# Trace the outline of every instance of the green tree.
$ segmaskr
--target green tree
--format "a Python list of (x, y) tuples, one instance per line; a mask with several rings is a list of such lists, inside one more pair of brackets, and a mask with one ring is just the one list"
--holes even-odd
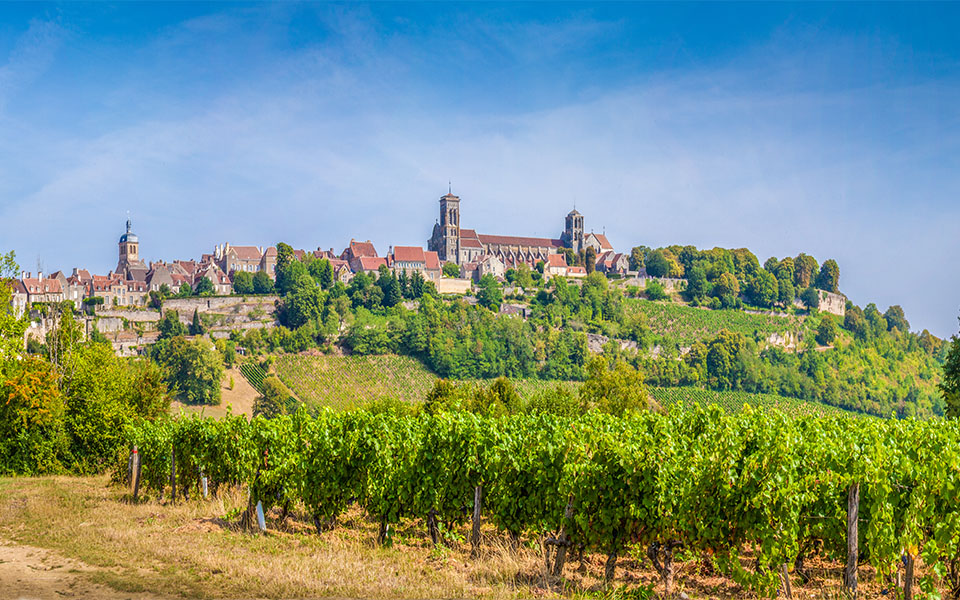
[(690, 300), (699, 300), (709, 295), (710, 285), (708, 282), (706, 272), (702, 265), (698, 263), (692, 266), (687, 272), (687, 286), (686, 293)]
[(602, 357), (594, 357), (587, 365), (588, 376), (580, 389), (580, 404), (608, 413), (620, 416), (632, 411), (648, 409), (652, 404), (642, 374), (634, 368), (622, 361), (617, 361), (611, 369)]
[(212, 281), (208, 277), (204, 276), (200, 280), (197, 284), (194, 294), (198, 296), (212, 296), (216, 293)]
[(202, 335), (205, 333), (205, 329), (203, 325), (199, 316), (198, 309), (195, 308), (191, 324), (189, 327), (189, 335), (194, 336)]
[(182, 283), (177, 292), (176, 297), (180, 298), (184, 298), (189, 297), (194, 293), (191, 287), (188, 283)]
[(23, 336), (29, 324), (26, 310), (23, 315), (16, 316), (12, 303), (12, 296), (15, 284), (15, 278), (19, 272), (19, 267), (16, 262), (14, 251), (4, 254), (0, 254), (0, 381), (4, 374), (4, 366), (10, 364), (22, 353)]
[(460, 273), (460, 267), (456, 263), (452, 262), (447, 262), (443, 264), (442, 272), (444, 277), (453, 278), (459, 277)]
[(794, 285), (800, 288), (804, 288), (808, 287), (814, 283), (818, 273), (819, 266), (815, 258), (804, 253), (800, 253), (794, 260)]
[(800, 295), (800, 299), (808, 310), (815, 310), (819, 309), (820, 297), (818, 290), (811, 286), (804, 289)]
[(168, 309), (158, 323), (159, 339), (166, 339), (178, 336), (183, 336), (187, 334), (187, 329), (181, 322), (177, 311)]
[(838, 292), (839, 270), (839, 266), (835, 260), (830, 259), (824, 262), (816, 279), (816, 287), (823, 290), (831, 292)]
[(287, 399), (290, 397), (290, 393), (278, 377), (274, 375), (269, 375), (262, 381), (262, 393), (255, 399), (254, 403), (253, 412), (254, 416), (262, 416), (266, 418), (274, 418), (287, 413), (286, 407)]
[(637, 271), (640, 269), (645, 267), (645, 247), (641, 246), (632, 248), (629, 260), (629, 269), (633, 271)]
[(905, 333), (909, 332), (910, 325), (905, 316), (905, 313), (900, 305), (891, 305), (883, 315), (887, 323), (887, 330), (891, 331), (896, 328), (900, 333)]
[(592, 246), (588, 246), (584, 251), (584, 255), (585, 269), (588, 275), (594, 272), (597, 258), (596, 251)]
[(765, 270), (759, 270), (749, 281), (749, 287), (748, 294), (751, 300), (755, 305), (763, 307), (771, 307), (779, 298), (779, 282), (773, 274)]
[(822, 346), (826, 346), (830, 344), (835, 340), (837, 332), (836, 324), (834, 320), (830, 315), (824, 314), (817, 330), (816, 337), (816, 342)]
[(188, 404), (199, 404), (216, 405), (220, 403), (223, 372), (223, 362), (218, 352), (204, 339), (189, 341), (182, 337), (176, 337), (155, 346), (158, 363), (165, 369), (167, 382), (174, 394)]
[(275, 291), (273, 282), (265, 271), (258, 271), (253, 277), (253, 293), (258, 294), (271, 294)]
[(713, 295), (722, 299), (734, 299), (740, 294), (740, 287), (737, 278), (731, 273), (724, 273), (713, 283)]
[(666, 291), (664, 285), (659, 281), (655, 279), (648, 279), (646, 282), (644, 291), (647, 298), (652, 301), (666, 300), (669, 299), (669, 295)]
[(481, 278), (478, 284), (477, 299), (479, 304), (484, 307), (494, 311), (498, 311), (502, 302), (502, 291), (501, 287), (493, 276), (488, 273)]
[(254, 277), (252, 273), (245, 271), (239, 271), (234, 273), (233, 278), (233, 288), (236, 293), (241, 295), (254, 294), (254, 285), (253, 281)]
[(796, 291), (791, 279), (784, 279), (778, 278), (778, 301), (786, 308), (792, 304), (796, 296)]
[(308, 268), (309, 273), (323, 290), (328, 290), (332, 288), (334, 283), (334, 275), (332, 266), (330, 262), (326, 257), (319, 260), (314, 260), (309, 263)]
[(943, 396), (946, 407), (946, 415), (951, 418), (955, 418), (960, 417), (960, 336), (954, 335), (951, 339), (951, 343), (943, 369), (943, 376), (939, 388)]
[(68, 452), (69, 442), (64, 421), (65, 405), (58, 386), (56, 373), (48, 362), (38, 357), (29, 357), (10, 365), (4, 378), (0, 378), (0, 440), (0, 475), (32, 475), (59, 472), (63, 470), (62, 459)]

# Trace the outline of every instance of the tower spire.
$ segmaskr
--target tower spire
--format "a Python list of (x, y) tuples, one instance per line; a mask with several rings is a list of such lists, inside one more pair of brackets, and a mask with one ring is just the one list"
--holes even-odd
[(452, 195), (452, 181), (448, 180), (448, 194)]

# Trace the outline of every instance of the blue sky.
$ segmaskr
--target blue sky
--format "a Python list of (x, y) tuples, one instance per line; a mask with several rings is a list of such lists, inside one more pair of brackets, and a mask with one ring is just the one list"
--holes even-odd
[(751, 248), (761, 260), (804, 252), (841, 263), (841, 288), (857, 303), (902, 304), (913, 327), (948, 336), (958, 331), (960, 291), (960, 4), (448, 4), (27, 4), (0, 4), (0, 250), (13, 248), (25, 270), (85, 267), (104, 273), (116, 264), (116, 242), (130, 210), (145, 259), (195, 258), (219, 243), (270, 245), (281, 239), (297, 247), (342, 249), (351, 237), (374, 240), (382, 254), (390, 245), (425, 244), (449, 180), (462, 199), (462, 223), (486, 233), (555, 236), (573, 203), (586, 215), (586, 228), (605, 232), (618, 249), (674, 244)]

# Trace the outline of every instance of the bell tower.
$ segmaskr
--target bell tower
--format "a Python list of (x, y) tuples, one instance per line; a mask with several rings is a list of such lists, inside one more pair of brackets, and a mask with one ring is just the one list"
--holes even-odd
[(138, 237), (132, 231), (132, 225), (129, 219), (126, 222), (126, 232), (120, 237), (119, 244), (119, 256), (118, 265), (115, 272), (119, 274), (125, 274), (128, 267), (135, 266), (140, 266), (143, 264), (139, 255), (139, 246)]
[(452, 188), (448, 193), (440, 198), (440, 219), (439, 224), (442, 240), (438, 253), (441, 260), (454, 262), (459, 264), (460, 232), (460, 198), (452, 193)]
[(562, 238), (565, 246), (572, 249), (577, 254), (583, 246), (584, 232), (584, 216), (575, 209), (566, 215), (564, 232)]

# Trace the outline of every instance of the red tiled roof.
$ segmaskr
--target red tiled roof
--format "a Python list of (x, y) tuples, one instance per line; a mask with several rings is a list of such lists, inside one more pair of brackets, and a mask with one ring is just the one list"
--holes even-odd
[(460, 235), (461, 239), (466, 238), (478, 238), (478, 235), (476, 231), (477, 230), (462, 228), (460, 230)]
[(277, 251), (275, 247), (269, 247), (264, 251), (264, 255), (268, 257), (276, 257), (277, 253)]
[(349, 247), (354, 258), (367, 257), (377, 257), (377, 254), (373, 244), (370, 242), (359, 242), (351, 240)]
[(298, 260), (302, 261), (303, 259), (306, 255), (306, 251), (301, 249), (299, 250), (293, 250), (293, 254)]
[(571, 266), (567, 268), (567, 274), (586, 274), (585, 268), (581, 266)]
[(478, 236), (483, 245), (497, 245), (518, 246), (558, 248), (563, 246), (562, 240), (556, 239), (541, 238), (529, 237), (507, 236), (481, 234)]
[(593, 235), (601, 245), (601, 250), (613, 250), (612, 246), (605, 236), (604, 234), (592, 233), (588, 235)]
[(261, 259), (262, 255), (258, 247), (252, 246), (231, 246), (230, 251), (234, 253), (239, 260), (255, 260), (259, 261)]
[(60, 281), (56, 279), (23, 278), (20, 282), (21, 293), (36, 294), (62, 293), (62, 287)]
[(92, 277), (89, 271), (85, 269), (77, 269), (77, 275), (78, 279), (82, 282), (88, 282), (92, 280)]
[(377, 271), (381, 265), (387, 266), (387, 262), (385, 258), (381, 257), (369, 257), (365, 256), (357, 259), (359, 264), (360, 270), (367, 271)]
[(547, 256), (547, 263), (546, 263), (548, 267), (554, 267), (558, 268), (567, 266), (566, 260), (564, 255), (560, 254), (551, 254)]
[(426, 269), (433, 270), (440, 270), (441, 268), (438, 253), (434, 251), (427, 251), (423, 254), (425, 255)]
[(484, 247), (478, 238), (461, 238), (461, 242), (460, 240), (461, 247), (468, 248), (477, 248), (481, 249)]
[(393, 260), (403, 262), (425, 262), (424, 250), (420, 247), (395, 246), (393, 253)]

